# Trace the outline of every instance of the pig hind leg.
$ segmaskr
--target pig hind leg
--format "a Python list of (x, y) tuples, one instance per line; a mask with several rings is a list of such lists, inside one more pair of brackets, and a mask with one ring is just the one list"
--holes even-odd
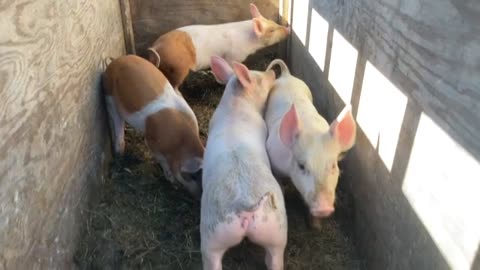
[(267, 269), (272, 270), (279, 270), (283, 269), (284, 253), (285, 246), (281, 245), (271, 245), (273, 246), (269, 246), (263, 247), (266, 249), (266, 253), (265, 262), (267, 266)]
[(180, 63), (166, 63), (162, 62), (160, 65), (160, 70), (163, 72), (174, 89), (178, 91), (179, 87), (183, 82), (188, 75), (191, 67)]
[[(232, 215), (224, 219), (227, 221), (219, 223), (211, 233), (207, 233), (206, 225), (201, 221), (201, 249), (203, 265), (203, 270), (222, 270), (222, 259), (225, 252), (230, 248), (239, 244), (245, 236), (246, 229), (245, 229), (241, 219), (237, 215)], [(202, 221), (204, 218), (202, 215)]]
[(222, 259), (223, 255), (227, 249), (223, 249), (221, 250), (210, 250), (202, 251), (202, 255), (203, 267), (204, 270), (221, 270), (222, 268)]
[(248, 229), (247, 236), (250, 240), (266, 249), (266, 253), (265, 262), (269, 270), (279, 270), (283, 269), (284, 251), (287, 241), (287, 229), (286, 221), (285, 219), (282, 225), (277, 218), (278, 213), (272, 212), (267, 213), (262, 210), (264, 209), (259, 209), (254, 216), (254, 220)]
[(109, 116), (109, 120), (111, 132), (112, 141), (114, 150), (115, 153), (120, 154), (124, 153), (125, 146), (124, 135), (125, 121), (120, 114), (112, 96), (106, 96), (106, 103), (107, 111)]
[(190, 70), (189, 67), (182, 67), (177, 70), (177, 71), (173, 73), (173, 86), (175, 90), (176, 88), (179, 93), (178, 89), (188, 75)]

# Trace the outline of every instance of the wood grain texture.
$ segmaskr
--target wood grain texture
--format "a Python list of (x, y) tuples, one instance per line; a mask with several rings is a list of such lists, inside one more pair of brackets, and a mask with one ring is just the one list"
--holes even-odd
[(48, 0), (24, 1), (0, 1), (1, 32), (0, 39), (0, 134), (1, 139), (0, 150), (0, 269), (73, 269), (72, 258), (80, 224), (80, 209), (86, 200), (91, 184), (100, 180), (99, 169), (105, 158), (106, 128), (99, 81), (103, 58), (107, 56), (117, 56), (125, 52), (118, 0), (90, 1), (85, 0), (63, 1)]
[[(359, 250), (366, 259), (368, 269), (451, 269), (421, 220), (405, 197), (402, 186), (419, 123), (421, 113), (425, 113), (471, 155), (480, 160), (480, 78), (480, 6), (477, 1), (427, 0), (421, 2), (389, 0), (364, 0), (346, 1), (310, 0), (311, 7), (317, 12), (359, 52), (353, 87), (352, 100), (354, 112), (358, 112), (359, 98), (362, 94), (362, 81), (367, 61), (374, 66), (407, 97), (408, 101), (391, 170), (385, 166), (375, 146), (368, 139), (363, 131), (359, 131), (356, 145), (341, 166), (344, 177), (340, 183), (351, 191), (355, 204), (355, 228)], [(313, 91), (315, 103), (319, 110), (330, 122), (342, 108), (344, 103), (328, 80), (327, 75), (322, 72), (298, 38), (293, 37), (289, 54), (292, 72), (306, 81)], [(440, 144), (439, 151), (431, 155), (442, 155)], [(433, 195), (425, 191), (425, 196)], [(327, 60), (331, 52), (327, 51)]]
[(477, 134), (480, 129), (480, 50), (480, 6), (476, 0), (460, 1), (453, 0), (427, 1), (421, 4), (405, 3), (394, 0), (330, 1), (313, 0), (313, 7), (357, 48), (365, 48), (362, 52), (367, 59), (411, 99), (421, 105), (423, 111), (435, 120), (452, 136), (480, 159), (480, 141)]
[[(195, 24), (216, 24), (249, 19), (251, 18), (249, 11), (249, 1), (235, 0), (220, 1), (214, 0), (185, 0), (179, 1), (157, 0), (130, 0), (130, 8), (131, 8), (136, 47), (137, 51), (140, 55), (144, 54), (146, 49), (161, 35), (169, 31), (183, 26)], [(264, 16), (278, 22), (278, 0), (257, 0), (251, 2), (255, 3)]]

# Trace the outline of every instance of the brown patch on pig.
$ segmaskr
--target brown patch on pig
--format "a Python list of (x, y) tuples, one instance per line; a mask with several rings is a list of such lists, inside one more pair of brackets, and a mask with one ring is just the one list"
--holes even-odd
[(149, 116), (146, 120), (145, 139), (148, 146), (153, 152), (163, 155), (168, 162), (173, 173), (179, 172), (183, 161), (190, 157), (196, 157), (203, 158), (204, 148), (200, 140), (196, 124), (190, 115), (184, 112), (173, 109), (163, 109)]
[[(190, 36), (185, 32), (178, 30), (174, 30), (163, 35), (158, 38), (151, 47), (151, 49), (155, 50), (160, 57), (160, 63), (159, 68), (165, 75), (174, 88), (177, 89), (187, 76), (190, 70), (196, 66), (196, 50)], [(158, 58), (153, 52), (149, 52), (149, 61), (155, 64), (158, 60)]]
[(162, 94), (165, 86), (168, 82), (164, 75), (150, 63), (144, 59), (134, 55), (127, 55), (114, 60), (108, 67), (105, 73), (103, 82), (106, 95), (114, 96), (115, 100), (126, 112), (131, 113), (138, 111)]

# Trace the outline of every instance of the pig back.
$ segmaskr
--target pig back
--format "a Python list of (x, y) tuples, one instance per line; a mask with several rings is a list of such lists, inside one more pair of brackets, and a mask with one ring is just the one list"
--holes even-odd
[(222, 222), (225, 217), (229, 214), (235, 214), (248, 210), (260, 200), (266, 193), (270, 192), (274, 197), (275, 202), (275, 207), (270, 206), (269, 211), (275, 211), (280, 219), (285, 213), (283, 197), (281, 190), (277, 182), (273, 176), (268, 165), (264, 162), (262, 158), (257, 157), (256, 153), (247, 149), (235, 149), (218, 154), (214, 156), (208, 153), (209, 150), (207, 146), (204, 162), (203, 179), (202, 179), (204, 195), (202, 197), (202, 204), (209, 205), (213, 205), (216, 207), (207, 207), (203, 215), (207, 216), (210, 221), (214, 223)]
[(115, 59), (108, 67), (106, 71), (106, 95), (110, 95), (114, 96), (116, 100), (127, 113), (132, 113), (140, 110), (163, 93), (166, 87), (171, 86), (164, 75), (151, 63), (144, 59), (134, 55), (127, 55)]

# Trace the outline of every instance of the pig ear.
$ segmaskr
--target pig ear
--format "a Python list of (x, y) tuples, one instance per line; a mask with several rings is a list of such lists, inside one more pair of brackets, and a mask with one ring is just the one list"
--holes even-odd
[(229, 64), (222, 58), (217, 56), (212, 56), (211, 59), (211, 68), (215, 78), (218, 83), (222, 84), (226, 84), (231, 76), (233, 75), (233, 71)]
[(295, 106), (293, 103), (289, 111), (284, 115), (280, 125), (280, 138), (282, 142), (285, 146), (290, 147), (294, 144), (296, 138), (300, 131), (300, 128), (299, 121)]
[(257, 37), (261, 37), (263, 34), (263, 32), (264, 28), (262, 23), (261, 20), (257, 19), (253, 19), (253, 30), (255, 34)]
[(234, 72), (242, 86), (246, 89), (253, 89), (254, 87), (254, 81), (249, 72), (248, 68), (244, 65), (240, 63), (236, 62), (233, 63), (233, 68)]
[(255, 4), (251, 3), (250, 4), (250, 11), (252, 18), (261, 18), (263, 17), (258, 9)]
[(330, 125), (330, 133), (334, 139), (339, 143), (342, 152), (349, 150), (353, 146), (355, 142), (356, 134), (356, 125), (355, 121), (351, 112), (351, 106), (347, 105), (338, 116), (336, 120)]

